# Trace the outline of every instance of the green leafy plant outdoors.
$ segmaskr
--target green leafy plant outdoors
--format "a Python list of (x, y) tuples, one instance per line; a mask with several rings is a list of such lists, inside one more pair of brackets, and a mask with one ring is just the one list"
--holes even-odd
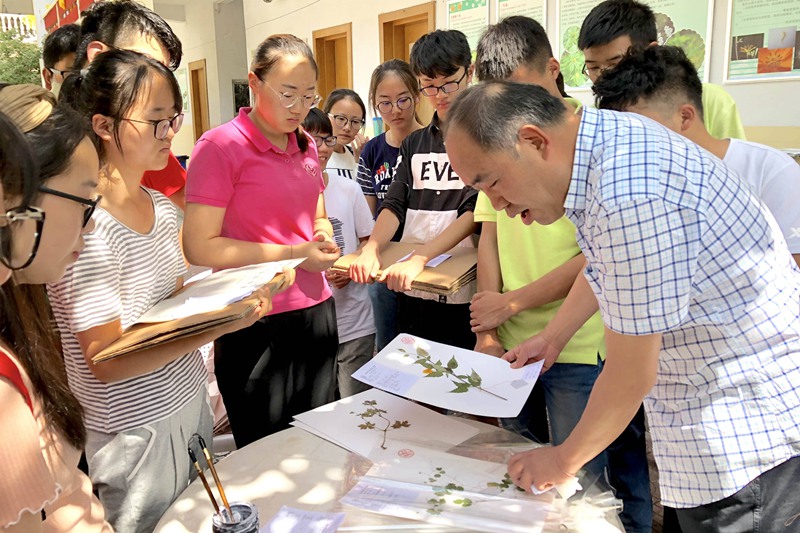
[(40, 84), (39, 64), (40, 50), (36, 44), (24, 42), (19, 34), (15, 31), (0, 32), (0, 82), (15, 84)]
[(507, 399), (489, 391), (481, 387), (482, 382), (482, 378), (474, 369), (470, 369), (470, 372), (465, 374), (457, 374), (455, 371), (459, 366), (458, 362), (454, 356), (445, 364), (440, 360), (433, 360), (428, 352), (420, 347), (416, 347), (416, 355), (412, 354), (401, 348), (397, 350), (409, 357), (415, 357), (414, 363), (423, 367), (423, 373), (426, 378), (438, 378), (446, 376), (455, 387), (450, 393), (466, 393), (471, 389), (475, 389), (503, 400), (507, 402)]
[[(434, 492), (435, 498), (430, 498), (427, 503), (431, 506), (427, 510), (428, 514), (436, 515), (441, 514), (443, 506), (447, 503), (446, 496), (449, 496), (456, 492), (464, 492), (464, 487), (452, 482), (444, 486), (438, 486), (434, 487)], [(440, 467), (436, 467), (434, 473), (428, 478), (428, 483), (438, 483), (446, 473), (444, 469)], [(470, 507), (474, 503), (471, 499), (464, 497), (459, 497), (451, 502), (462, 507)]]
[[(382, 432), (383, 436), (381, 444), (382, 449), (386, 449), (385, 445), (388, 431), (409, 427), (412, 425), (406, 420), (395, 420), (393, 423), (390, 419), (383, 416), (388, 411), (378, 408), (376, 400), (368, 400), (363, 402), (363, 405), (367, 407), (363, 412), (359, 413), (352, 411), (349, 413), (357, 416), (363, 420), (363, 423), (358, 425), (359, 429), (364, 430), (374, 430)], [(378, 423), (371, 421), (376, 417), (381, 420)], [(382, 427), (378, 427), (379, 423)]]

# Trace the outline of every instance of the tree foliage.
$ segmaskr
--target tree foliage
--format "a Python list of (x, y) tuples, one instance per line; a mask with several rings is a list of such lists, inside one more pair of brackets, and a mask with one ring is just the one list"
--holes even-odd
[(7, 31), (9, 32), (0, 32), (0, 82), (15, 84), (21, 84), (26, 83), (40, 85), (39, 63), (40, 49), (36, 44), (23, 41), (17, 32)]

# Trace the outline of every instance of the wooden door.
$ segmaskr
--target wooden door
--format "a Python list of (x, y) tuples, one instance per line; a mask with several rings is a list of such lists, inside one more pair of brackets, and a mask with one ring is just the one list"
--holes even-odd
[(206, 64), (205, 59), (190, 62), (188, 66), (190, 75), (192, 119), (194, 138), (195, 142), (201, 137), (204, 132), (210, 129)]
[[(429, 2), (419, 5), (379, 15), (379, 19), (381, 54), (381, 63), (396, 58), (409, 62), (410, 51), (416, 41), (423, 35), (435, 30), (435, 2)], [(420, 95), (420, 103), (417, 109), (417, 113), (423, 125), (428, 125), (433, 114), (434, 109), (424, 96)]]
[(352, 45), (352, 23), (313, 31), (314, 53), (320, 72), (318, 84), (318, 91), (323, 100), (336, 88), (353, 88)]

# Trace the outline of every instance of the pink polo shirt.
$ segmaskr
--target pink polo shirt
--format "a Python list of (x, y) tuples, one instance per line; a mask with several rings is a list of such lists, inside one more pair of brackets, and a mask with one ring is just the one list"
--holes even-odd
[[(318, 198), (324, 187), (315, 144), (311, 137), (306, 154), (300, 151), (295, 133), (291, 133), (285, 152), (272, 144), (257, 128), (248, 115), (252, 108), (242, 108), (234, 120), (206, 132), (197, 142), (191, 156), (186, 188), (186, 201), (225, 208), (221, 236), (244, 241), (287, 245), (309, 242), (312, 238)], [(295, 285), (273, 299), (273, 314), (311, 307), (329, 298), (332, 294), (323, 273), (311, 273), (298, 268)]]

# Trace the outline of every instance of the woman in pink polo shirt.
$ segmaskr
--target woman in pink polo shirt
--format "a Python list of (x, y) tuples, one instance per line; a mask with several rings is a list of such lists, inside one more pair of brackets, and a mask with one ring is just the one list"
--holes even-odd
[(188, 173), (184, 230), (185, 254), (191, 263), (221, 269), (297, 257), (307, 258), (297, 271), (296, 284), (273, 300), (273, 312), (252, 326), (216, 340), (216, 375), (237, 445), (242, 446), (288, 426), (292, 415), (333, 401), (336, 380), (335, 361), (338, 344), (334, 303), (323, 273), (339, 257), (323, 202), (323, 183), (315, 143), (299, 128), (309, 109), (320, 100), (316, 93), (318, 69), (308, 45), (292, 35), (271, 35), (257, 49), (247, 78), (256, 100), (254, 108), (243, 108), (235, 119), (205, 133), (194, 148)]

